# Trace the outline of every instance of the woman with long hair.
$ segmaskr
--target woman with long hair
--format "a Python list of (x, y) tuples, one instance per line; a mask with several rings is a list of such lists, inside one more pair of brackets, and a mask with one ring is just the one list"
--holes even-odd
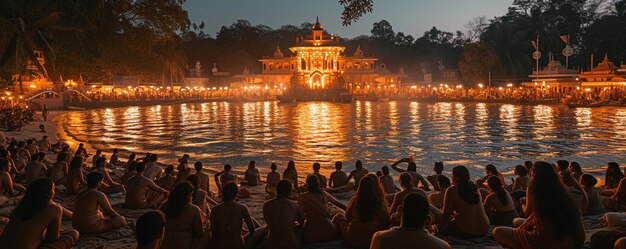
[[(210, 216), (212, 235), (212, 239), (210, 248), (227, 249), (237, 249), (250, 248), (264, 235), (264, 229), (252, 218), (246, 205), (237, 202), (236, 196), (239, 191), (237, 184), (230, 182), (224, 186), (222, 193), (222, 198), (223, 202), (214, 207)], [(244, 236), (241, 235), (244, 221), (248, 229), (248, 233)]]
[(504, 189), (500, 180), (497, 177), (493, 176), (487, 179), (487, 181), (490, 191), (490, 192), (485, 199), (484, 203), (484, 207), (485, 211), (489, 218), (492, 225), (497, 226), (512, 226), (512, 220), (518, 216), (512, 199), (509, 193)]
[(86, 186), (86, 182), (84, 173), (83, 168), (84, 158), (78, 155), (73, 157), (69, 165), (69, 170), (66, 179), (64, 183), (68, 194), (76, 194), (81, 191), (81, 186)]
[(288, 180), (292, 183), (293, 189), (297, 191), (298, 189), (298, 174), (295, 166), (295, 162), (292, 160), (288, 162), (287, 167), (283, 172), (283, 174), (282, 179), (287, 180)]
[(524, 212), (529, 216), (518, 228), (502, 227), (498, 227), (493, 231), (493, 235), (497, 242), (504, 247), (511, 248), (527, 249), (558, 248), (580, 248), (585, 238), (582, 226), (582, 220), (572, 199), (567, 188), (563, 183), (560, 176), (555, 170), (554, 166), (548, 163), (539, 161), (535, 163), (532, 172), (532, 178), (527, 191), (527, 201)]
[(377, 181), (377, 176), (369, 176), (362, 177), (358, 187), (356, 196), (352, 197), (348, 203), (345, 216), (340, 213), (335, 219), (339, 225), (340, 230), (344, 241), (349, 247), (368, 247), (374, 233), (378, 231), (387, 229), (390, 223), (389, 213), (386, 206), (386, 201)]
[(486, 187), (484, 183), (486, 182), (489, 177), (494, 176), (498, 177), (498, 179), (500, 179), (503, 186), (506, 186), (505, 180), (503, 175), (502, 174), (498, 172), (497, 168), (492, 164), (489, 164), (485, 166), (485, 169), (486, 175), (480, 179), (476, 181), (476, 185), (477, 185), (482, 188), (482, 187)]
[(55, 194), (53, 181), (48, 178), (43, 178), (34, 181), (28, 186), (25, 195), (21, 201), (11, 214), (10, 219), (3, 233), (0, 237), (0, 248), (71, 248), (77, 240), (79, 235), (76, 229), (61, 233), (61, 222), (64, 211), (62, 206), (53, 202), (52, 200)]
[(328, 203), (331, 203), (344, 211), (346, 207), (333, 196), (322, 190), (318, 175), (309, 175), (306, 180), (306, 192), (300, 194), (297, 201), (304, 213), (305, 217), (303, 228), (303, 243), (309, 243), (324, 242), (332, 240), (338, 235), (338, 226), (331, 218), (332, 215), (328, 207)]
[(443, 234), (468, 237), (483, 236), (488, 232), (490, 224), (482, 203), (482, 198), (477, 186), (471, 182), (468, 169), (464, 166), (457, 166), (453, 168), (452, 175), (453, 186), (449, 187), (446, 191), (444, 199), (443, 209), (442, 213), (435, 213), (436, 222), (438, 227)]
[(199, 179), (198, 175), (193, 174), (193, 175), (188, 176), (186, 180), (190, 183), (191, 183), (194, 188), (192, 196), (192, 203), (197, 206), (202, 210), (204, 214), (208, 216), (210, 213), (210, 208), (209, 204), (214, 205), (215, 205), (219, 204), (209, 197), (208, 193), (204, 190), (199, 188)]
[(613, 195), (616, 191), (619, 184), (619, 183), (623, 177), (624, 179), (624, 175), (621, 171), (618, 164), (614, 162), (613, 162), (608, 163), (608, 164), (605, 176), (605, 189), (602, 191), (602, 195), (609, 196)]
[(176, 185), (170, 194), (167, 201), (160, 208), (164, 213), (166, 217), (166, 227), (163, 241), (161, 245), (161, 249), (175, 249), (190, 248), (197, 245), (201, 241), (204, 234), (203, 225), (205, 218), (200, 208), (193, 204), (191, 202), (194, 189), (191, 183), (184, 181)]

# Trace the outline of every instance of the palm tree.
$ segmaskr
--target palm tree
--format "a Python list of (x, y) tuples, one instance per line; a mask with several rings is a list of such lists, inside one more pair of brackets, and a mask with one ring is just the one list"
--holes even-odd
[(36, 51), (42, 51), (53, 67), (53, 63), (56, 58), (56, 54), (49, 41), (50, 40), (43, 30), (52, 30), (59, 22), (63, 16), (62, 12), (56, 11), (59, 2), (54, 0), (0, 0), (0, 20), (2, 24), (3, 33), (8, 34), (5, 41), (4, 53), (0, 56), (0, 70), (11, 75), (18, 75), (19, 86), (22, 93), (24, 92), (22, 75), (27, 74), (29, 64), (35, 68), (46, 77), (48, 77), (45, 69), (36, 56)]
[(503, 66), (510, 76), (515, 78), (528, 75), (530, 69), (529, 65), (533, 65), (529, 54), (533, 52), (530, 45), (530, 41), (526, 39), (523, 31), (520, 31), (512, 24), (504, 22), (500, 22), (492, 25), (483, 35), (483, 41), (490, 45), (495, 51), (499, 58)]
[(180, 47), (180, 39), (169, 39), (162, 44), (157, 50), (160, 57), (162, 58), (163, 62), (164, 71), (168, 72), (170, 77), (170, 86), (173, 86), (174, 79), (178, 80), (184, 77), (189, 68), (185, 54)]

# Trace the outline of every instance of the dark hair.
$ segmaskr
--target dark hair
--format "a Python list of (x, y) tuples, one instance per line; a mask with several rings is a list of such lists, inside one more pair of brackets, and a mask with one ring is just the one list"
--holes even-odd
[(374, 178), (370, 177), (363, 177), (360, 181), (356, 196), (356, 205), (358, 212), (358, 216), (361, 222), (369, 222), (373, 220), (380, 208), (385, 206), (383, 197), (381, 192), (378, 183)]
[(4, 171), (7, 172), (10, 170), (8, 169), (9, 161), (5, 158), (0, 158), (0, 171)]
[(496, 176), (492, 176), (488, 178), (487, 182), (490, 189), (495, 193), (497, 197), (503, 205), (507, 205), (508, 204), (508, 200), (507, 196), (508, 194), (506, 190), (502, 187), (502, 183), (500, 179)]
[(156, 154), (150, 154), (149, 160), (152, 162), (156, 162), (158, 158), (158, 155)]
[(584, 174), (582, 175), (581, 176), (581, 183), (586, 187), (593, 187), (597, 184), (598, 180), (593, 176), (589, 174)]
[(436, 179), (437, 183), (442, 191), (446, 189), (451, 186), (451, 182), (449, 178), (447, 176), (443, 175), (437, 175)]
[(72, 169), (81, 168), (83, 164), (83, 160), (84, 160), (82, 156), (78, 155), (77, 155), (73, 157), (69, 165), (69, 169), (72, 170)]
[(174, 166), (170, 165), (168, 165), (165, 169), (164, 171), (166, 175), (169, 175), (173, 173), (174, 171)]
[(433, 170), (438, 174), (441, 174), (443, 170), (444, 166), (443, 162), (441, 161), (437, 162), (435, 162)]
[(252, 160), (250, 161), (248, 166), (255, 166), (255, 162), (256, 161)]
[(276, 186), (277, 196), (278, 197), (287, 197), (291, 194), (292, 188), (292, 184), (290, 181), (286, 180), (283, 179), (278, 182)]
[(614, 178), (616, 185), (624, 176), (624, 175), (621, 171), (618, 164), (614, 162), (609, 162), (608, 164), (606, 173), (605, 178), (605, 182), (608, 182), (608, 179), (612, 177), (613, 178)]
[(140, 173), (144, 171), (146, 167), (146, 163), (144, 162), (139, 162), (135, 165), (135, 169), (137, 173), (138, 174), (142, 174)]
[(64, 161), (66, 160), (68, 155), (65, 153), (59, 153), (57, 156), (56, 161), (59, 162)]
[(188, 176), (187, 176), (186, 180), (193, 186), (193, 191), (192, 195), (194, 199), (195, 198), (198, 188), (199, 179), (198, 175), (192, 174)]
[(115, 147), (112, 151), (113, 154), (118, 153), (118, 149), (116, 148)]
[(412, 171), (416, 172), (417, 170), (417, 166), (415, 162), (409, 162), (407, 167), (407, 171)]
[(176, 184), (170, 195), (169, 195), (167, 203), (165, 207), (166, 215), (169, 218), (174, 218), (181, 214), (183, 210), (185, 205), (190, 202), (189, 196), (193, 193), (194, 189), (191, 183), (187, 181), (183, 181), (177, 184)]
[(270, 166), (270, 168), (273, 172), (274, 171), (278, 168), (277, 167), (276, 163), (272, 163)]
[(314, 193), (316, 193), (321, 194), (322, 192), (319, 179), (316, 175), (311, 175), (307, 177), (306, 182), (307, 191)]
[(318, 172), (320, 170), (321, 166), (319, 163), (315, 162), (312, 167), (315, 172)]
[(199, 172), (203, 169), (203, 165), (202, 162), (198, 161), (194, 163), (194, 167), (197, 172)]
[(401, 186), (406, 188), (413, 187), (413, 178), (411, 174), (407, 172), (404, 172), (400, 174), (399, 178), (400, 184)]
[(96, 154), (101, 154), (102, 152), (102, 150), (98, 149), (96, 150)]
[(498, 171), (496, 167), (493, 164), (489, 164), (485, 166), (485, 170), (490, 173), (493, 174), (497, 175), (498, 173)]
[(358, 169), (363, 167), (362, 161), (361, 160), (357, 160), (355, 163), (355, 167)]
[(582, 173), (582, 169), (579, 163), (574, 161), (570, 163), (570, 166), (575, 172)]
[(103, 180), (104, 176), (102, 173), (98, 172), (89, 172), (86, 177), (87, 187), (91, 189), (97, 186), (97, 184)]
[(530, 174), (531, 169), (532, 171), (533, 166), (533, 162), (531, 161), (526, 161), (525, 160), (524, 165), (527, 169)]
[(26, 193), (18, 205), (13, 211), (16, 216), (23, 220), (29, 220), (45, 209), (48, 203), (50, 202), (54, 195), (53, 189), (54, 187), (53, 181), (49, 178), (40, 178), (30, 183), (27, 187)]
[(382, 166), (381, 169), (382, 174), (386, 176), (387, 175), (389, 175), (389, 167), (387, 166)]
[(294, 171), (296, 170), (295, 166), (295, 162), (292, 160), (290, 160), (287, 165), (286, 171), (287, 170), (294, 170)]
[(222, 192), (222, 196), (223, 202), (229, 201), (235, 199), (237, 196), (239, 190), (237, 184), (236, 184), (233, 182), (228, 182), (223, 188)]
[(527, 168), (521, 165), (516, 165), (514, 169), (514, 174), (518, 175), (519, 176), (527, 176), (528, 174)]
[(379, 177), (383, 176), (383, 173), (379, 170), (380, 171), (376, 171), (375, 174), (378, 178)]
[(137, 161), (131, 161), (128, 165), (127, 171), (130, 171), (135, 170), (136, 172), (136, 167), (138, 163)]
[(470, 177), (468, 169), (464, 166), (457, 166), (453, 168), (452, 174), (458, 189), (459, 196), (466, 202), (472, 205), (479, 203), (480, 197), (478, 193), (478, 189), (476, 185), (470, 181)]
[(230, 171), (232, 168), (233, 167), (229, 164), (225, 164), (223, 168), (224, 168), (225, 171)]
[(557, 162), (557, 166), (559, 171), (567, 171), (567, 170), (569, 166), (569, 162), (566, 160), (558, 160)]
[(419, 229), (423, 228), (424, 224), (429, 213), (429, 203), (427, 199), (422, 195), (415, 193), (409, 193), (404, 199), (402, 205), (402, 226), (408, 228), (415, 228)]
[(335, 164), (335, 169), (339, 170), (340, 169), (342, 168), (342, 162), (340, 161), (336, 161)]
[(130, 159), (134, 160), (136, 158), (136, 154), (135, 153), (131, 153), (129, 156), (129, 160), (132, 160)]
[(135, 238), (137, 242), (138, 246), (145, 246), (156, 240), (160, 233), (164, 230), (165, 224), (165, 218), (163, 214), (159, 211), (148, 211), (140, 216), (137, 220), (135, 230)]
[(569, 236), (574, 236), (581, 218), (573, 201), (569, 194), (569, 190), (564, 185), (561, 179), (552, 165), (546, 162), (539, 161), (534, 164), (533, 176), (529, 185), (529, 192), (534, 195), (536, 204), (535, 214), (540, 221), (550, 224), (557, 239), (562, 239)]

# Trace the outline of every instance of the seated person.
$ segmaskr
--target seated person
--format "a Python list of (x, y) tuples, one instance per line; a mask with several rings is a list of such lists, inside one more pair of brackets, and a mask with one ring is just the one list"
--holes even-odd
[(435, 162), (433, 169), (433, 171), (436, 173), (433, 175), (427, 176), (426, 178), (433, 186), (435, 191), (441, 191), (439, 188), (438, 184), (437, 186), (437, 178), (438, 176), (443, 174), (444, 165), (442, 161), (438, 161), (440, 162)]
[(385, 200), (378, 184), (375, 176), (367, 176), (362, 178), (358, 188), (356, 196), (352, 197), (348, 203), (345, 215), (339, 212), (334, 219), (338, 225), (343, 239), (347, 246), (352, 247), (369, 247), (372, 238), (374, 233), (388, 228), (390, 223), (389, 214), (386, 207)]
[(597, 183), (597, 179), (593, 176), (589, 174), (582, 174), (580, 178), (580, 182), (588, 197), (589, 203), (588, 207), (583, 215), (587, 216), (588, 215), (596, 215), (606, 213), (606, 211), (602, 205), (598, 190), (594, 187)]
[(0, 248), (32, 249), (41, 248), (72, 248), (80, 235), (76, 230), (72, 230), (61, 233), (61, 221), (64, 213), (63, 207), (51, 201), (54, 197), (54, 184), (52, 180), (47, 178), (42, 178), (32, 182), (28, 186), (24, 197), (16, 208), (12, 212), (9, 221), (0, 237)]
[(612, 195), (607, 198), (602, 198), (602, 203), (606, 210), (613, 212), (618, 212), (625, 211), (626, 209), (626, 178), (622, 178), (619, 183), (617, 188), (613, 195)]
[(397, 188), (394, 183), (392, 176), (390, 176), (389, 168), (386, 166), (381, 167), (382, 176), (379, 177), (379, 181), (380, 181), (384, 191), (386, 195), (393, 194), (397, 193)]
[(327, 180), (326, 176), (322, 175), (320, 172), (321, 166), (319, 163), (315, 162), (312, 167), (313, 167), (313, 175), (317, 176), (319, 180), (320, 186), (323, 189), (327, 188)]
[(125, 192), (125, 186), (120, 183), (119, 183), (112, 179), (105, 167), (106, 165), (106, 158), (102, 156), (102, 157), (97, 158), (95, 162), (94, 168), (92, 168), (91, 172), (98, 172), (102, 174), (104, 178), (103, 185), (101, 191), (105, 193), (114, 193)]
[[(187, 160), (189, 160), (184, 156), (182, 156), (184, 157), (179, 159), (179, 163), (177, 167), (177, 170), (176, 183), (178, 183), (184, 180), (190, 175), (192, 174), (191, 169), (187, 166), (188, 164)], [(194, 165), (194, 168), (197, 163), (202, 169), (202, 163), (197, 161)], [(198, 173), (198, 171), (195, 172)]]
[(499, 177), (497, 178), (501, 180), (503, 186), (507, 186), (504, 177), (501, 173), (499, 173), (496, 167), (492, 164), (485, 165), (485, 169), (486, 175), (484, 176), (480, 179), (476, 181), (476, 185), (480, 188), (482, 188), (487, 189), (488, 187), (485, 183), (489, 177), (494, 176)]
[(444, 175), (438, 175), (436, 179), (436, 184), (439, 190), (440, 191), (430, 193), (428, 196), (429, 202), (434, 206), (440, 209), (443, 208), (443, 204), (446, 190), (451, 186), (451, 183), (449, 178)]
[(277, 184), (277, 194), (275, 198), (265, 202), (263, 205), (263, 216), (267, 224), (268, 233), (263, 244), (263, 248), (274, 248), (295, 249), (300, 248), (300, 231), (294, 226), (296, 223), (302, 226), (304, 222), (304, 215), (297, 202), (288, 199), (292, 192), (292, 183), (288, 180), (282, 179)]
[(527, 168), (521, 165), (517, 165), (514, 169), (514, 173), (517, 177), (513, 180), (513, 184), (511, 188), (512, 192), (519, 191), (526, 191), (527, 186), (529, 181)]
[(414, 248), (451, 249), (451, 246), (446, 242), (432, 235), (424, 228), (431, 223), (429, 215), (429, 202), (422, 195), (415, 193), (409, 193), (404, 199), (402, 205), (402, 214), (401, 225), (387, 230), (376, 232), (373, 237), (371, 242), (370, 249), (388, 249), (403, 248), (410, 249)]
[[(214, 207), (210, 216), (210, 220), (212, 235), (212, 239), (210, 248), (227, 249), (237, 249), (252, 248), (256, 243), (264, 234), (264, 229), (260, 229), (259, 224), (252, 218), (246, 205), (237, 202), (236, 196), (239, 190), (235, 183), (230, 182), (225, 185), (222, 195), (223, 202)], [(244, 237), (242, 231), (244, 221), (248, 229), (248, 233)]]
[(137, 249), (159, 249), (162, 240), (164, 235), (165, 225), (165, 218), (162, 212), (158, 211), (148, 211), (140, 216), (137, 220), (135, 228), (135, 238), (137, 242)]
[(35, 180), (46, 177), (46, 174), (48, 170), (46, 165), (41, 161), (43, 161), (45, 157), (45, 153), (36, 153), (34, 154), (33, 154), (31, 162), (28, 163), (25, 167), (25, 173), (26, 183), (29, 183)]
[(326, 191), (330, 193), (341, 193), (349, 191), (354, 189), (354, 183), (349, 181), (346, 173), (342, 171), (342, 162), (338, 160), (335, 164), (335, 168), (336, 170), (331, 173), (328, 186), (330, 187)]
[(120, 179), (120, 182), (124, 185), (127, 190), (128, 186), (128, 180), (137, 174), (136, 169), (137, 162), (135, 161), (133, 161), (133, 162), (127, 165), (126, 171), (122, 176)]
[[(8, 171), (9, 164), (8, 160), (4, 158), (0, 158), (0, 197), (4, 196), (5, 197), (13, 197), (26, 192), (26, 188), (20, 184), (14, 183), (12, 178)], [(0, 203), (0, 208), (5, 206), (4, 203)]]
[(205, 217), (200, 209), (195, 205), (191, 203), (193, 191), (193, 187), (188, 181), (182, 181), (174, 187), (171, 194), (168, 199), (159, 209), (166, 215), (166, 223), (163, 241), (160, 248), (167, 249), (192, 248), (192, 244), (198, 248), (206, 248), (207, 245), (201, 245), (204, 236), (208, 236), (205, 232), (210, 232), (203, 228)]
[(163, 176), (155, 181), (156, 184), (162, 188), (168, 191), (172, 189), (175, 184), (176, 178), (173, 174), (174, 172), (174, 168), (171, 164), (165, 168)]
[(329, 210), (328, 203), (332, 204), (345, 211), (345, 205), (340, 202), (333, 196), (323, 190), (319, 181), (319, 177), (310, 174), (306, 181), (306, 192), (300, 193), (297, 201), (305, 215), (305, 220), (302, 229), (302, 239), (304, 243), (313, 243), (329, 241), (335, 239), (338, 234), (339, 229), (337, 224), (333, 223), (331, 211)]
[(574, 179), (580, 179), (580, 178), (582, 175), (583, 174), (582, 169), (579, 163), (574, 161), (572, 161), (571, 163), (570, 161), (569, 167), (568, 169), (571, 175)]
[(119, 156), (119, 152), (117, 148), (114, 148), (111, 155), (109, 160), (109, 164), (113, 166), (121, 166), (125, 165), (125, 162), (121, 161), (120, 162)]
[(147, 193), (148, 189), (155, 190), (153, 191), (159, 192), (166, 196), (170, 193), (169, 192), (155, 184), (154, 182), (146, 177), (142, 174), (145, 169), (145, 163), (141, 162), (136, 165), (137, 174), (128, 180), (128, 187), (125, 198), (125, 204), (127, 208), (133, 209), (156, 208), (160, 203), (155, 199), (147, 199)]
[(273, 162), (270, 167), (271, 171), (267, 176), (266, 179), (267, 183), (266, 186), (265, 191), (273, 197), (275, 196), (276, 192), (276, 185), (281, 178), (280, 173), (277, 172), (277, 165)]
[[(209, 197), (213, 197), (212, 196), (210, 188), (209, 175), (203, 172), (203, 165), (201, 162), (198, 162), (194, 163), (194, 168), (196, 172), (195, 175), (197, 175), (199, 179), (199, 185), (198, 183), (199, 189), (206, 191), (209, 195)], [(188, 178), (183, 178), (186, 179)]]
[(225, 166), (224, 164), (224, 170), (214, 175), (215, 181), (218, 188), (218, 192), (222, 192), (223, 185), (224, 186), (229, 182), (233, 182), (237, 183), (237, 178), (231, 171), (232, 167), (230, 164), (226, 164)]
[(295, 166), (295, 162), (292, 160), (288, 162), (287, 167), (283, 172), (282, 179), (287, 180), (291, 182), (293, 187), (293, 190), (297, 191), (298, 189), (298, 174), (297, 170)]
[(148, 158), (148, 160), (144, 160), (146, 164), (146, 168), (143, 174), (149, 179), (153, 181), (159, 178), (160, 178), (163, 173), (163, 169), (159, 166), (157, 164), (158, 157), (157, 154), (150, 154)]
[(601, 195), (606, 196), (610, 196), (614, 194), (617, 188), (619, 183), (624, 176), (624, 175), (621, 171), (618, 164), (614, 162), (609, 162), (607, 168), (605, 178), (605, 184), (604, 189), (601, 193)]
[[(112, 208), (110, 203), (105, 194), (97, 189), (103, 185), (103, 180), (104, 176), (98, 172), (92, 172), (87, 175), (87, 190), (82, 191), (76, 196), (74, 212), (72, 218), (72, 227), (83, 234), (97, 234), (104, 233), (123, 226), (127, 225), (125, 218), (119, 214)], [(111, 218), (105, 218), (103, 213), (107, 214)]]
[(261, 182), (260, 177), (261, 179), (260, 174), (258, 170), (255, 166), (255, 161), (251, 160), (253, 161), (250, 161), (247, 170), (245, 171), (244, 180), (239, 184), (243, 185), (252, 186), (256, 186)]
[(588, 204), (588, 197), (586, 193), (582, 187), (581, 187), (579, 182), (579, 178), (573, 178), (570, 173), (568, 169), (570, 165), (568, 161), (564, 160), (557, 160), (557, 167), (559, 175), (562, 181), (568, 189), (568, 192), (576, 204), (578, 209), (581, 216), (586, 211)]
[[(357, 189), (361, 179), (369, 173), (368, 170), (363, 167), (363, 163), (359, 160), (358, 159), (355, 163), (355, 169), (349, 173), (347, 178), (346, 181), (350, 181), (350, 179), (354, 179), (354, 183), (355, 189)], [(349, 184), (346, 182), (343, 185)]]
[(66, 188), (66, 192), (69, 194), (76, 194), (80, 192), (82, 187), (86, 186), (86, 183), (83, 170), (83, 156), (74, 156), (72, 160), (69, 165), (69, 170), (66, 179), (63, 183)]
[(399, 179), (400, 185), (403, 190), (395, 194), (390, 209), (389, 207), (389, 212), (392, 216), (397, 213), (401, 204), (406, 196), (411, 193), (415, 192), (426, 196), (426, 193), (422, 190), (418, 188), (414, 188), (414, 184), (412, 176), (408, 172), (400, 173)]
[[(419, 187), (420, 182), (422, 185), (422, 189), (426, 191), (430, 191), (430, 188), (428, 182), (422, 175), (417, 172), (417, 166), (413, 160), (412, 158), (404, 158), (395, 162), (390, 166), (399, 173), (403, 173), (406, 172), (410, 174), (413, 178), (414, 187)], [(398, 167), (397, 165), (404, 162), (408, 163), (407, 169), (405, 170)]]
[(490, 220), (491, 225), (498, 226), (507, 226), (511, 227), (514, 218), (518, 217), (517, 211), (515, 210), (515, 206), (511, 197), (507, 191), (502, 187), (502, 184), (499, 178), (495, 176), (491, 176), (487, 181), (490, 192), (486, 197), (483, 205), (486, 213)]
[(197, 175), (190, 175), (186, 180), (190, 183), (191, 183), (194, 188), (194, 190), (192, 198), (192, 203), (197, 206), (202, 210), (205, 215), (209, 215), (211, 210), (209, 204), (213, 205), (217, 205), (218, 203), (209, 197), (207, 192), (202, 189), (200, 189), (198, 185), (199, 183), (199, 179)]
[(49, 170), (50, 175), (55, 184), (60, 184), (67, 179), (65, 179), (67, 175), (69, 170), (69, 166), (67, 162), (66, 163), (66, 158), (67, 154), (63, 153), (61, 153), (57, 155), (57, 160)]
[(486, 214), (482, 203), (482, 199), (477, 186), (470, 181), (470, 177), (468, 169), (464, 166), (457, 166), (453, 168), (452, 175), (453, 185), (446, 190), (443, 208), (443, 212), (435, 212), (435, 218), (437, 226), (442, 234), (463, 237), (475, 237), (484, 236), (488, 231), (490, 226), (489, 219)]

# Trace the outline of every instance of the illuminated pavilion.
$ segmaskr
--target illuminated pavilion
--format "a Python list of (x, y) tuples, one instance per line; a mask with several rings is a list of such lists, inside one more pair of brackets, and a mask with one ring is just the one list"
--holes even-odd
[(288, 49), (294, 54), (286, 57), (278, 46), (272, 57), (263, 58), (259, 60), (262, 64), (262, 73), (257, 76), (263, 85), (281, 85), (287, 87), (314, 90), (320, 90), (338, 88), (346, 89), (354, 93), (365, 93), (364, 89), (397, 89), (400, 85), (399, 79), (406, 77), (403, 71), (396, 73), (391, 73), (383, 63), (377, 63), (378, 59), (366, 56), (359, 46), (350, 56), (346, 56), (346, 48), (340, 44), (340, 37), (325, 33), (323, 27), (317, 19), (310, 34), (306, 36), (296, 38), (296, 44)]

